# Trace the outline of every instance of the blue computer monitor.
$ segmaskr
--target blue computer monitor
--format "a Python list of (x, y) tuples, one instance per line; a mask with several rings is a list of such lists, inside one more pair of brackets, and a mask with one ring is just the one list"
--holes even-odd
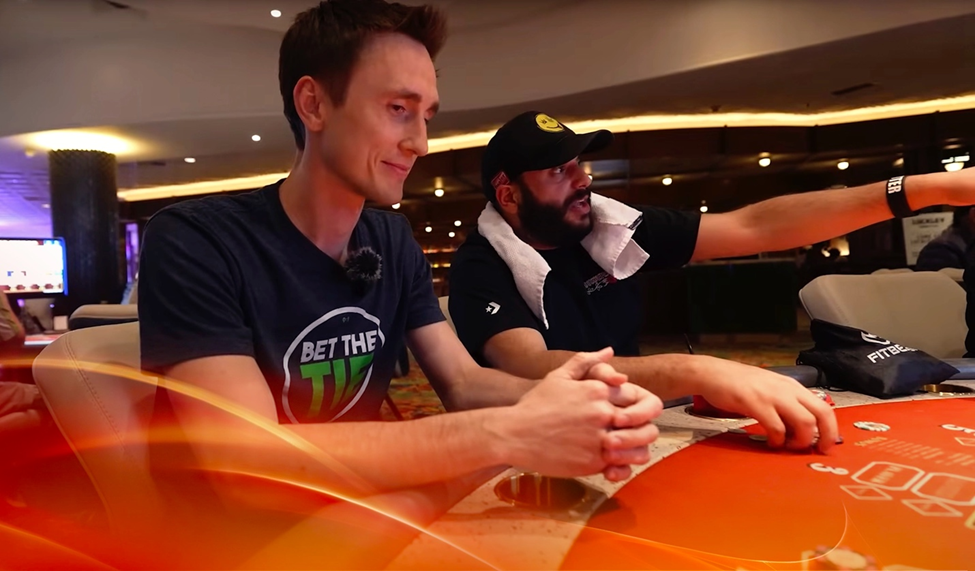
[(0, 290), (15, 298), (33, 298), (59, 296), (67, 294), (68, 290), (64, 239), (60, 238), (0, 238)]

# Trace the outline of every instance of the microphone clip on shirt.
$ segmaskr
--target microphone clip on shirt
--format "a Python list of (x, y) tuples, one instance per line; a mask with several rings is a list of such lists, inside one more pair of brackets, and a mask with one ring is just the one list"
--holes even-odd
[(351, 282), (357, 295), (363, 295), (381, 278), (382, 268), (382, 260), (380, 255), (370, 247), (362, 247), (349, 252), (344, 264), (345, 271), (347, 279)]

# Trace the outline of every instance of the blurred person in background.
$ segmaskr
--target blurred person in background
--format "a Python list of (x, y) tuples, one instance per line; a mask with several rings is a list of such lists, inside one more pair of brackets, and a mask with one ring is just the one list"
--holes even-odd
[(971, 206), (955, 207), (952, 225), (925, 245), (919, 254), (916, 265), (916, 271), (936, 271), (946, 268), (955, 268), (964, 269), (966, 265), (966, 253), (975, 242), (975, 209)]

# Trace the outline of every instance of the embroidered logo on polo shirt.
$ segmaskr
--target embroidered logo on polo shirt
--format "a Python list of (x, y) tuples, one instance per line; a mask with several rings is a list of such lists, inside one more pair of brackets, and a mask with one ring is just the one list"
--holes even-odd
[(590, 295), (618, 281), (615, 277), (604, 271), (589, 279), (584, 283), (587, 294)]
[(292, 422), (324, 422), (336, 420), (353, 408), (366, 391), (369, 384), (375, 359), (385, 342), (380, 320), (358, 307), (342, 307), (329, 312), (306, 327), (293, 341), (284, 357), (283, 364), (285, 381), (281, 399), (284, 411)]

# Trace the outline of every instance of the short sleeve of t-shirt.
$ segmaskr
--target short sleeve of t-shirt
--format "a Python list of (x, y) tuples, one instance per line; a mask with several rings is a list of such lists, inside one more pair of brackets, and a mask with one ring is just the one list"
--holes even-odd
[(650, 255), (641, 270), (645, 271), (680, 268), (689, 262), (696, 246), (701, 217), (700, 213), (653, 207), (640, 207), (643, 216), (642, 221), (634, 232), (633, 239)]
[(445, 320), (433, 288), (431, 267), (420, 246), (413, 237), (407, 218), (403, 217), (401, 243), (405, 244), (405, 257), (408, 261), (408, 274), (411, 278), (409, 297), (409, 306), (406, 322), (406, 330), (410, 331), (427, 325)]
[(509, 329), (522, 328), (533, 328), (541, 331), (542, 326), (518, 291), (510, 270), (483, 238), (477, 236), (473, 243), (459, 251), (452, 263), (450, 281), (449, 311), (459, 338), (471, 354), (480, 361), (484, 343), (492, 337)]
[(245, 320), (240, 302), (241, 276), (219, 240), (206, 230), (206, 224), (189, 212), (171, 209), (158, 213), (147, 225), (140, 259), (139, 298), (138, 302), (142, 367), (147, 371), (158, 372), (184, 361), (217, 355), (239, 355), (254, 356), (253, 335)]

